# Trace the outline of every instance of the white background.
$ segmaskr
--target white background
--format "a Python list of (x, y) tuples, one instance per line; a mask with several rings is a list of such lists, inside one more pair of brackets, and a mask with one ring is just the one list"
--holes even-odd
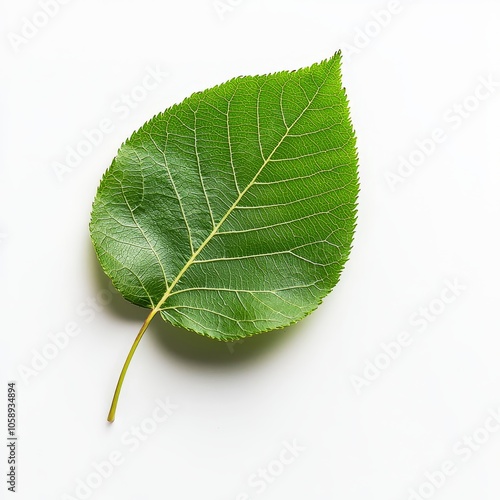
[[(406, 500), (414, 489), (421, 498), (499, 500), (500, 433), (488, 414), (500, 408), (499, 254), (500, 178), (500, 86), (479, 101), (473, 97), (482, 79), (500, 81), (500, 2), (404, 1), (384, 28), (373, 14), (389, 7), (387, 1), (311, 1), (246, 0), (142, 1), (71, 0), (24, 42), (18, 44), (24, 24), (42, 10), (36, 0), (1, 1), (0, 261), (2, 322), (0, 352), (0, 435), (4, 440), (6, 380), (18, 380), (18, 497), (5, 490), (6, 450), (2, 441), (0, 497), (33, 500), (85, 498), (77, 489), (78, 480), (98, 482), (92, 463), (105, 461), (114, 450), (122, 454), (122, 463), (87, 496), (93, 499), (245, 500), (249, 498), (280, 500)], [(157, 318), (144, 338), (128, 372), (114, 425), (106, 423), (107, 411), (121, 366), (146, 313), (115, 295), (107, 306), (91, 305), (96, 297), (109, 298), (107, 281), (97, 263), (88, 236), (90, 206), (101, 176), (124, 139), (153, 115), (192, 93), (236, 76), (297, 68), (328, 57), (344, 47), (343, 71), (359, 145), (361, 191), (354, 249), (339, 285), (316, 312), (296, 326), (229, 346), (173, 328)], [(53, 168), (106, 117), (114, 126), (78, 165), (58, 179)], [(438, 127), (447, 135), (422, 161), (392, 190), (386, 176), (417, 148), (415, 141), (428, 140)], [(126, 441), (134, 425), (150, 430), (157, 399), (168, 399), (179, 407), (134, 449)], [(385, 363), (382, 347), (406, 330), (412, 342), (393, 360), (358, 387), (368, 362)], [(81, 332), (55, 354), (50, 335), (63, 331), (68, 322), (76, 322)], [(147, 95), (136, 89), (151, 67), (168, 74)], [(439, 488), (426, 483), (425, 473), (437, 471), (447, 460), (455, 466)], [(305, 448), (287, 466), (277, 463), (286, 441)], [(439, 297), (448, 280), (460, 283), (461, 290), (452, 303), (444, 304)], [(268, 466), (274, 474), (263, 492), (248, 480)], [(134, 108), (117, 108), (121, 96), (132, 92), (144, 99)], [(431, 305), (435, 313), (425, 321), (419, 308)], [(456, 110), (466, 102), (468, 117), (458, 120)], [(44, 351), (54, 359), (39, 361)], [(470, 446), (459, 443), (473, 435)]]

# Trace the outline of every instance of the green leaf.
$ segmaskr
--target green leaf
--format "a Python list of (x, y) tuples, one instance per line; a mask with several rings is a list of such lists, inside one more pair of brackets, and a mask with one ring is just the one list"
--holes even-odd
[(354, 233), (358, 187), (356, 146), (345, 91), (341, 85), (340, 56), (338, 52), (333, 58), (303, 69), (253, 77), (240, 77), (192, 96), (151, 119), (123, 144), (101, 182), (94, 202), (90, 226), (92, 240), (100, 263), (114, 285), (126, 299), (151, 311), (129, 355), (128, 363), (151, 319), (157, 312), (170, 323), (219, 340), (230, 341), (296, 323), (315, 309), (336, 284), (349, 254)]

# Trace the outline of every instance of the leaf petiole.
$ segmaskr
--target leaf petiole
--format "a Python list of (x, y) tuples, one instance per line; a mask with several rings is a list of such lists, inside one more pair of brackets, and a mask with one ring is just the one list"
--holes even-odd
[(117, 405), (124, 379), (133, 356), (141, 340), (151, 321), (159, 310), (155, 307), (149, 314), (145, 320), (132, 346), (126, 359), (118, 380), (118, 382), (114, 394), (107, 420), (111, 423), (114, 422)]

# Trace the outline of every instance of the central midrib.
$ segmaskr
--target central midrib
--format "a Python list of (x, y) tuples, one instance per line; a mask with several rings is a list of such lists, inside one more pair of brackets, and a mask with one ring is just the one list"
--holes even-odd
[(318, 94), (322, 86), (321, 84), (305, 108), (287, 129), (283, 136), (264, 162), (255, 175), (243, 191), (238, 196), (235, 201), (207, 237), (198, 248), (191, 256), (167, 289), (165, 293), (158, 303), (152, 311), (154, 316), (159, 311), (170, 295), (172, 291), (182, 277), (187, 271), (191, 265), (206, 246), (217, 233), (223, 224), (231, 214), (244, 196), (253, 185), (261, 173), (288, 135), (290, 131), (296, 124), (308, 109)]

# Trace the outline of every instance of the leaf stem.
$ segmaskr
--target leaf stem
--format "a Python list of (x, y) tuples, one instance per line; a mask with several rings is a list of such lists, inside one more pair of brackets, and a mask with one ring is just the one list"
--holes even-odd
[(145, 320), (132, 346), (126, 359), (118, 380), (118, 382), (114, 394), (107, 420), (111, 423), (115, 420), (115, 416), (117, 405), (124, 379), (133, 356), (141, 340), (151, 321), (158, 311), (155, 307), (149, 314)]

